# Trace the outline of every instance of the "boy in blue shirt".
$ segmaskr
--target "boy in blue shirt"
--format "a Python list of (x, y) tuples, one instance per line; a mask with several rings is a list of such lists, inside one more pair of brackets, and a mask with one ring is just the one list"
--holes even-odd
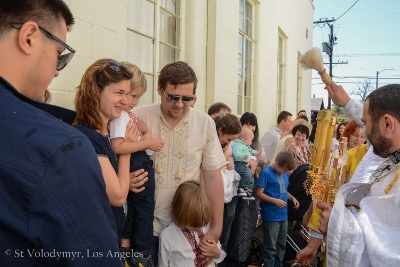
[(288, 199), (292, 201), (296, 210), (299, 206), (299, 202), (287, 191), (289, 183), (289, 177), (288, 172), (295, 169), (295, 164), (293, 156), (289, 151), (282, 151), (277, 156), (275, 161), (261, 172), (257, 184), (256, 195), (262, 202), (262, 209), (261, 213), (263, 222), (264, 237), (263, 248), (263, 259), (265, 267), (283, 267), (282, 263), (285, 252), (285, 248), (287, 231), (287, 226), (288, 212), (287, 203)]

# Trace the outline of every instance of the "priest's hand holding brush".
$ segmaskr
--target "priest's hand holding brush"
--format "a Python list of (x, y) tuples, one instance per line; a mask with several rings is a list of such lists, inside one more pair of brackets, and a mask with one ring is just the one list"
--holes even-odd
[(320, 49), (318, 47), (314, 47), (306, 52), (300, 59), (299, 61), (301, 66), (305, 69), (312, 69), (316, 70), (321, 77), (322, 81), (326, 84), (324, 85), (330, 86), (332, 81), (329, 75), (324, 67), (322, 54)]

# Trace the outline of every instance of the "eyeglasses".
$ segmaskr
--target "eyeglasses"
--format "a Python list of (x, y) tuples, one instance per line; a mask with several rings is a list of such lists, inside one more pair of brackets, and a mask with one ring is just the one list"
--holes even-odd
[(113, 61), (109, 61), (104, 66), (99, 72), (99, 75), (107, 66), (109, 67), (114, 71), (118, 72), (122, 70), (121, 69), (125, 72), (130, 74), (131, 76), (132, 74), (132, 72), (128, 69), (124, 63), (120, 62)]
[[(58, 56), (58, 60), (56, 68), (57, 71), (59, 71), (66, 67), (74, 55), (76, 51), (61, 40), (48, 31), (43, 28), (39, 26), (38, 26), (40, 30), (45, 36), (64, 47), (67, 50), (71, 52), (66, 54), (60, 55)], [(21, 28), (23, 24), (21, 23), (12, 23), (11, 26), (16, 29), (20, 29)]]
[(162, 89), (163, 93), (165, 96), (168, 102), (174, 103), (180, 100), (181, 99), (184, 104), (188, 104), (194, 100), (196, 96), (195, 95), (191, 96), (180, 96), (171, 94), (167, 94), (165, 93), (165, 89)]

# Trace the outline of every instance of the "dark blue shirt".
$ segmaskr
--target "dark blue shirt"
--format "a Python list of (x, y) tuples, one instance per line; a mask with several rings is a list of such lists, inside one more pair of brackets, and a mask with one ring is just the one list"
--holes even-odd
[[(108, 135), (103, 135), (87, 126), (86, 124), (82, 124), (76, 127), (79, 130), (87, 136), (91, 142), (94, 148), (97, 155), (108, 158), (112, 166), (116, 173), (118, 173), (118, 165), (116, 156), (113, 151), (111, 146), (110, 139)], [(124, 207), (112, 207), (111, 206), (116, 226), (117, 230), (118, 241), (122, 238), (122, 233), (125, 221)]]
[[(289, 177), (287, 173), (278, 176), (270, 165), (267, 168), (263, 169), (259, 176), (257, 183), (258, 187), (264, 188), (264, 192), (267, 196), (283, 200), (287, 203), (288, 199), (288, 193)], [(262, 217), (263, 221), (267, 221), (271, 222), (276, 221), (283, 221), (287, 220), (288, 216), (288, 211), (287, 204), (285, 207), (281, 208), (270, 202), (266, 202), (262, 201)]]
[(118, 251), (116, 229), (98, 159), (92, 145), (85, 135), (63, 121), (72, 122), (76, 113), (59, 107), (33, 101), (22, 95), (0, 76), (0, 231), (0, 266), (122, 266), (119, 258), (110, 256)]

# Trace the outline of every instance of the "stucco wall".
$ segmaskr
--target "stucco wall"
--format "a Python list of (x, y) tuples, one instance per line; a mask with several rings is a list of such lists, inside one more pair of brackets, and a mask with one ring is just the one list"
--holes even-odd
[(67, 36), (67, 43), (77, 51), (72, 60), (66, 68), (60, 72), (59, 76), (53, 80), (49, 87), (52, 94), (52, 104), (59, 105), (70, 109), (74, 109), (74, 101), (76, 89), (86, 68), (97, 59), (108, 57), (121, 61), (126, 59), (126, 36), (127, 14), (126, 10), (127, 0), (65, 0), (72, 12), (75, 18), (75, 25), (72, 30)]

